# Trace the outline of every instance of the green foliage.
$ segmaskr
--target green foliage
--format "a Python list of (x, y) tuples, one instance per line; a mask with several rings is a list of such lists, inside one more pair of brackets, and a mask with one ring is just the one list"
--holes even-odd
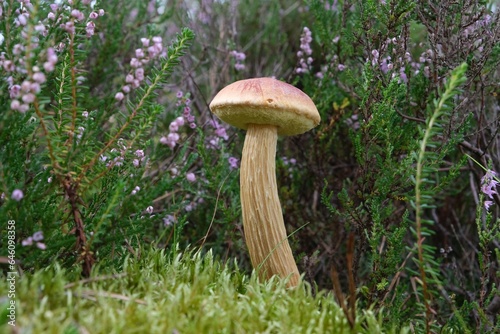
[[(425, 328), (426, 333), (437, 328), (434, 328), (432, 299), (438, 297), (439, 288), (442, 284), (437, 269), (439, 265), (434, 256), (436, 248), (427, 244), (423, 241), (433, 235), (432, 226), (434, 222), (423, 218), (423, 211), (434, 207), (433, 196), (435, 192), (433, 175), (437, 170), (444, 156), (428, 149), (435, 149), (438, 145), (433, 139), (442, 135), (442, 128), (453, 109), (452, 99), (460, 93), (460, 87), (467, 79), (465, 75), (468, 65), (464, 63), (452, 71), (442, 93), (439, 98), (433, 101), (426, 123), (420, 142), (419, 150), (414, 153), (416, 163), (415, 180), (415, 200), (411, 202), (415, 212), (415, 227), (414, 231), (415, 237), (416, 261), (418, 268), (418, 275), (421, 287), (418, 291), (425, 307), (425, 318), (421, 325), (416, 325), (420, 328)], [(429, 288), (433, 284), (436, 288)]]
[[(50, 53), (44, 46), (62, 44), (57, 53), (57, 65), (52, 72), (41, 59), (28, 59), (36, 63), (39, 72), (43, 65), (47, 78), (30, 107), (24, 114), (11, 109), (2, 114), (2, 128), (9, 126), (9, 131), (3, 131), (1, 136), (2, 186), (4, 196), (0, 211), (2, 221), (9, 219), (16, 221), (17, 238), (29, 243), (30, 235), (38, 231), (43, 232), (44, 245), (48, 246), (49, 252), (33, 252), (28, 248), (19, 250), (17, 256), (28, 267), (44, 266), (55, 256), (69, 265), (76, 262), (83, 264), (83, 273), (88, 275), (96, 256), (112, 256), (115, 247), (145, 229), (157, 230), (162, 218), (143, 220), (141, 214), (155, 199), (174, 189), (175, 180), (160, 177), (150, 178), (144, 184), (143, 177), (149, 172), (151, 163), (145, 155), (159, 150), (158, 143), (150, 139), (151, 130), (163, 109), (157, 102), (159, 90), (168, 82), (194, 37), (192, 30), (182, 29), (170, 46), (165, 49), (165, 56), (148, 66), (147, 85), (139, 85), (123, 106), (109, 98), (97, 103), (94, 94), (85, 84), (85, 60), (92, 57), (93, 50), (87, 36), (81, 33), (83, 22), (76, 21), (75, 32), (54, 30), (47, 34), (34, 46), (28, 38), (25, 44), (16, 38), (21, 34), (12, 34), (7, 38), (13, 38), (6, 45), (21, 43), (19, 48), (34, 49), (40, 54)], [(13, 71), (13, 83), (34, 84), (36, 73), (31, 73), (29, 65), (14, 56), (10, 61), (26, 66), (29, 72)], [(22, 25), (17, 30), (33, 32), (38, 12), (35, 6), (30, 12), (32, 18), (24, 29)], [(19, 204), (5, 197), (17, 188), (25, 194)], [(91, 9), (81, 4), (74, 11), (82, 10), (89, 16)], [(134, 190), (138, 184), (147, 189), (136, 196)], [(46, 9), (49, 4), (41, 3), (40, 8)], [(60, 15), (63, 20), (66, 14), (64, 10)], [(186, 163), (193, 164), (191, 157)]]

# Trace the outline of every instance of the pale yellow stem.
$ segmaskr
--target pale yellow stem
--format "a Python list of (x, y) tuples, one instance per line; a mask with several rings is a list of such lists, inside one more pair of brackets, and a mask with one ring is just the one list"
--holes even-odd
[(279, 198), (277, 188), (275, 169), (275, 165), (277, 138), (277, 126), (249, 124), (247, 131), (242, 156), (240, 175), (240, 190), (245, 237), (253, 267), (258, 270), (259, 277), (264, 280), (276, 275), (282, 278), (290, 277), (288, 286), (292, 287), (297, 285), (300, 276), (288, 241)]

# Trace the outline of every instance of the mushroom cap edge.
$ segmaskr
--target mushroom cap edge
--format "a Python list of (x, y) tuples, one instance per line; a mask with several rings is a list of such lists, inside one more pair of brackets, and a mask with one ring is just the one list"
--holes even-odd
[(214, 98), (210, 104), (210, 110), (223, 121), (236, 127), (246, 130), (249, 124), (266, 124), (278, 126), (278, 134), (287, 136), (300, 134), (310, 130), (319, 124), (320, 120), (319, 112), (310, 97), (294, 86), (272, 78), (254, 78), (234, 82), (221, 90)]

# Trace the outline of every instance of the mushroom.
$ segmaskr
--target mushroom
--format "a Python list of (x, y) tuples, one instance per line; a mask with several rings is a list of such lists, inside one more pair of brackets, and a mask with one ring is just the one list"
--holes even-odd
[(282, 278), (289, 277), (288, 286), (293, 287), (297, 285), (300, 277), (288, 240), (277, 189), (275, 169), (275, 159), (278, 134), (287, 136), (304, 133), (319, 124), (320, 117), (314, 103), (305, 93), (291, 85), (272, 78), (255, 78), (235, 82), (222, 89), (214, 98), (210, 105), (211, 111), (222, 120), (229, 124), (247, 131), (243, 148), (240, 171), (240, 192), (244, 233), (252, 264), (257, 271), (260, 278), (264, 280), (276, 275)]

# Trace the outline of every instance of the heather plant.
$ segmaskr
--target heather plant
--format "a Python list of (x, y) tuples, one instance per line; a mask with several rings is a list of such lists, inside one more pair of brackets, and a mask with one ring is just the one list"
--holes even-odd
[[(174, 144), (193, 130), (194, 116), (180, 113), (176, 115), (167, 138), (176, 137), (171, 142), (163, 143), (161, 138), (151, 138), (150, 133), (164, 109), (157, 101), (158, 91), (167, 81), (194, 37), (189, 29), (180, 30), (169, 46), (164, 45), (162, 36), (155, 35), (152, 28), (136, 41), (136, 48), (110, 88), (116, 92), (103, 97), (89, 85), (89, 65), (102, 49), (95, 49), (92, 39), (119, 39), (99, 24), (107, 13), (99, 4), (83, 1), (56, 4), (23, 2), (2, 3), (2, 30), (5, 34), (1, 48), (2, 84), (1, 104), (7, 108), (2, 110), (1, 129), (2, 221), (15, 220), (18, 241), (22, 245), (16, 254), (27, 269), (45, 265), (49, 261), (56, 259), (68, 265), (81, 264), (82, 275), (88, 276), (99, 256), (111, 256), (125, 247), (131, 248), (139, 230), (163, 231), (176, 223), (183, 224), (177, 213), (189, 204), (186, 198), (197, 193), (194, 176), (189, 170), (195, 158), (184, 148), (171, 162), (171, 175), (163, 177), (167, 172), (156, 166), (158, 156), (176, 155), (172, 151)], [(159, 209), (156, 203), (179, 182), (185, 184), (185, 192), (177, 204)], [(187, 98), (182, 104), (187, 108)], [(149, 176), (156, 169), (156, 176)]]
[[(301, 39), (297, 70), (298, 80), (319, 103), (324, 121), (311, 145), (315, 148), (305, 164), (315, 166), (311, 175), (305, 172), (304, 179), (323, 181), (322, 201), (331, 217), (311, 205), (313, 220), (335, 221), (335, 228), (323, 225), (328, 232), (316, 232), (321, 239), (313, 250), (321, 249), (315, 263), (324, 264), (321, 254), (345, 253), (326, 262), (335, 268), (332, 275), (340, 301), (343, 297), (339, 277), (349, 286), (349, 298), (390, 308), (390, 322), (410, 318), (416, 332), (431, 332), (446, 325), (464, 331), (474, 328), (491, 330), (498, 325), (497, 312), (498, 259), (487, 255), (488, 266), (483, 266), (484, 252), (491, 255), (498, 242), (496, 217), (487, 225), (492, 232), (486, 245), (478, 240), (478, 234), (468, 232), (478, 218), (484, 227), (486, 222), (476, 208), (483, 208), (483, 199), (473, 200), (478, 192), (480, 175), (468, 185), (462, 181), (467, 172), (477, 175), (477, 170), (463, 153), (477, 155), (485, 166), (496, 153), (498, 127), (484, 126), (486, 119), (497, 119), (498, 102), (483, 91), (491, 91), (497, 78), (498, 13), (489, 11), (486, 3), (454, 4), (460, 8), (460, 15), (455, 15), (457, 7), (443, 3), (390, 1), (334, 2), (310, 1), (311, 9), (318, 19), (304, 33), (311, 45), (306, 47)], [(464, 242), (481, 244), (485, 246), (475, 254), (480, 260), (462, 264), (476, 273), (468, 277), (460, 276), (460, 283), (452, 276), (460, 270), (457, 262), (464, 253), (473, 252)], [(304, 72), (303, 50), (313, 49)], [(356, 293), (352, 288), (352, 284), (360, 287)], [(461, 91), (454, 91), (459, 83)], [(477, 140), (479, 134), (485, 141)]]

